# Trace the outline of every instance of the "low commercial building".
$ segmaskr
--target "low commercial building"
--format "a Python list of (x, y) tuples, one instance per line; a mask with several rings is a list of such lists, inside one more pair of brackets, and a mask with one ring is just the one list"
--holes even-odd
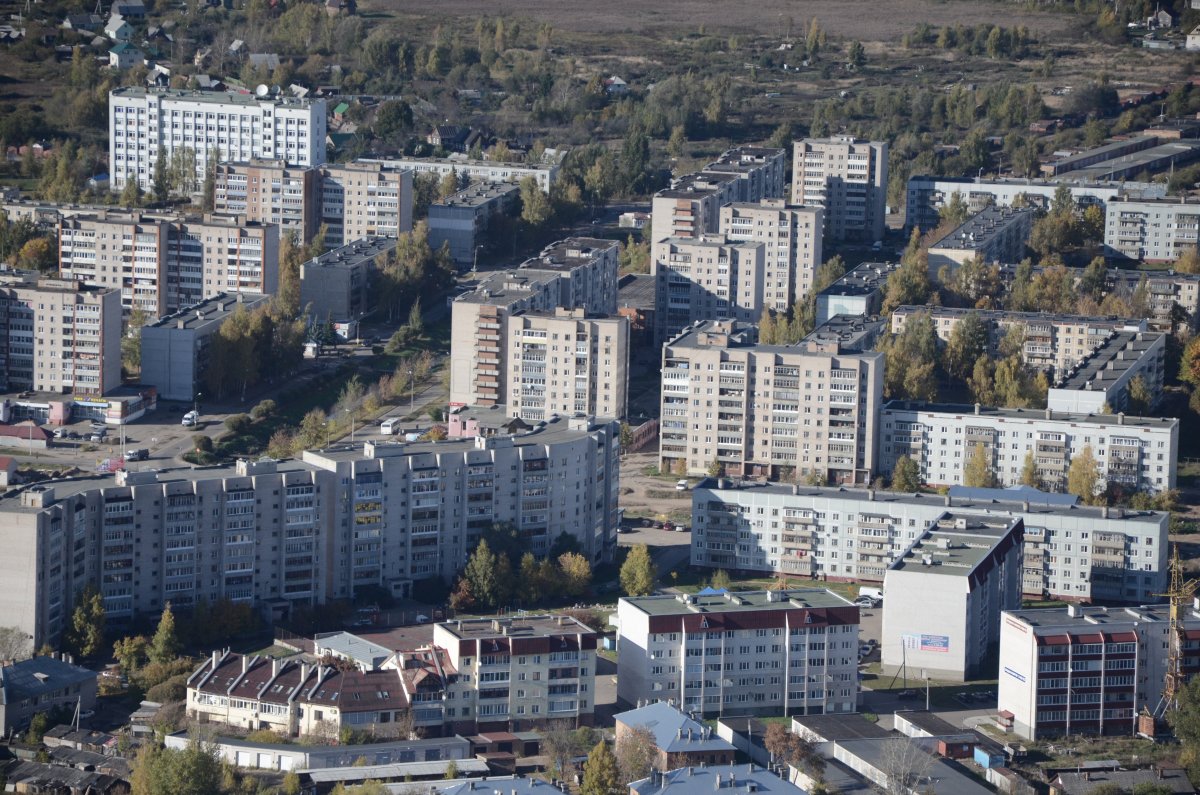
[(1191, 163), (1200, 157), (1200, 141), (1186, 140), (1168, 140), (1160, 138), (1157, 145), (1145, 150), (1114, 158), (1083, 168), (1077, 169), (1069, 174), (1085, 180), (1114, 180), (1143, 178), (1148, 174), (1159, 174)]
[[(884, 355), (880, 352), (842, 354), (836, 346), (804, 341), (793, 345), (759, 345), (755, 327), (724, 320), (698, 323), (663, 346), (659, 471), (696, 475), (706, 473), (716, 462), (727, 475), (816, 478), (824, 482), (868, 484), (876, 471), (877, 414), (882, 401)], [(757, 411), (756, 407), (769, 407), (769, 413)]]
[(506, 183), (477, 183), (445, 199), (431, 204), (428, 211), (429, 243), (435, 251), (448, 244), (451, 257), (461, 267), (471, 266), (475, 261), (477, 248), (495, 216), (510, 212), (517, 204), (520, 191), (517, 185)]
[(858, 692), (857, 663), (859, 608), (829, 590), (811, 588), (702, 595), (685, 594), (621, 598), (618, 607), (618, 699), (624, 703), (663, 701), (695, 714), (748, 715), (818, 714), (856, 711)]
[(1009, 409), (962, 405), (891, 401), (881, 411), (879, 462), (882, 472), (892, 472), (899, 457), (907, 456), (920, 466), (923, 482), (933, 485), (964, 485), (965, 461), (981, 450), (996, 481), (1003, 486), (1019, 484), (1028, 458), (1032, 458), (1039, 482), (1050, 491), (1065, 491), (1070, 463), (1089, 447), (1096, 462), (1101, 484), (1114, 483), (1131, 490), (1157, 492), (1175, 488), (1179, 433), (1178, 419), (1068, 412), (1052, 409)]
[(698, 321), (729, 319), (745, 323), (756, 323), (760, 318), (764, 307), (766, 247), (762, 242), (733, 242), (720, 235), (703, 235), (689, 238), (668, 238), (656, 244), (650, 271), (656, 282), (655, 339), (663, 343)]
[(931, 273), (944, 266), (955, 267), (976, 259), (986, 262), (1017, 262), (1024, 258), (1025, 249), (1030, 237), (1036, 210), (1030, 207), (1016, 208), (987, 207), (969, 219), (929, 247), (929, 267)]
[(831, 285), (818, 293), (816, 300), (816, 322), (818, 327), (838, 315), (865, 316), (877, 315), (881, 308), (887, 280), (899, 267), (898, 263), (869, 263), (860, 265), (849, 271)]
[(228, 295), (222, 293), (200, 303), (166, 316), (141, 329), (141, 381), (154, 386), (162, 399), (180, 401), (193, 401), (203, 385), (208, 361), (208, 351), (214, 335), (218, 333), (222, 324), (237, 311), (250, 311), (266, 304), (268, 296), (243, 293)]
[(764, 243), (764, 306), (776, 312), (789, 312), (796, 300), (806, 295), (812, 287), (817, 267), (822, 263), (823, 212), (821, 208), (788, 204), (784, 199), (764, 199), (757, 203), (742, 202), (728, 204), (720, 209), (720, 233), (730, 241), (748, 241)]
[[(614, 716), (616, 741), (619, 746), (624, 742), (653, 742), (653, 768), (663, 772), (683, 767), (733, 764), (736, 753), (734, 745), (713, 733), (712, 728), (692, 718), (674, 706), (660, 700)], [(648, 732), (649, 736), (634, 735), (638, 729)]]
[(999, 723), (1020, 736), (1033, 740), (1069, 735), (1132, 735), (1137, 731), (1137, 713), (1158, 708), (1165, 684), (1170, 653), (1177, 649), (1185, 680), (1200, 672), (1200, 613), (1195, 605), (1180, 612), (1180, 636), (1172, 638), (1168, 605), (1159, 604), (1125, 608), (1070, 605), (1066, 607), (1005, 611), (1000, 628), (1000, 668), (998, 694)]
[(1200, 241), (1200, 202), (1189, 202), (1185, 199), (1163, 199), (1153, 200), (1117, 200), (1110, 202), (1106, 217), (1104, 242), (1107, 256), (1123, 260), (1151, 262), (1173, 262), (1186, 252), (1196, 252)]
[(890, 331), (899, 335), (913, 318), (920, 315), (930, 315), (938, 339), (948, 343), (959, 323), (970, 316), (984, 322), (989, 332), (989, 354), (998, 356), (1000, 344), (1010, 329), (1017, 325), (1023, 330), (1024, 342), (1020, 352), (1022, 363), (1029, 367), (1051, 371), (1057, 375), (1062, 375), (1089, 357), (1118, 331), (1146, 332), (1149, 326), (1144, 319), (998, 310), (984, 310), (948, 307), (907, 305), (898, 307), (892, 313)]
[[(1163, 390), (1167, 333), (1123, 329), (1110, 335), (1086, 357), (1063, 372), (1049, 390), (1047, 404), (1049, 408), (1068, 412), (1106, 414), (1125, 412), (1150, 415), (1160, 402)], [(1133, 392), (1134, 383), (1140, 384), (1143, 403), (1135, 402)]]
[(990, 517), (947, 511), (925, 530), (890, 564), (885, 572), (881, 656), (884, 673), (904, 672), (908, 677), (958, 681), (987, 677), (986, 663), (998, 651), (1000, 611), (1020, 609), (1022, 593), (1022, 545), (1025, 523), (1018, 517), (1006, 516)]
[(376, 262), (378, 257), (387, 255), (395, 249), (398, 241), (393, 237), (374, 237), (361, 239), (342, 247), (334, 249), (300, 264), (300, 308), (319, 323), (329, 320), (357, 320), (374, 306), (372, 288), (378, 268)]
[(80, 397), (105, 395), (121, 386), (121, 295), (117, 289), (88, 286), (77, 280), (42, 278), (27, 272), (0, 272), (0, 387), (0, 391), (72, 394)]
[(56, 709), (73, 711), (77, 708), (88, 710), (95, 708), (97, 692), (97, 673), (74, 664), (69, 655), (36, 656), (19, 662), (7, 661), (0, 664), (0, 732), (7, 736), (27, 728), (36, 713), (48, 713)]
[(1075, 153), (1062, 156), (1042, 164), (1041, 169), (1044, 174), (1054, 176), (1100, 164), (1152, 148), (1159, 143), (1157, 136), (1143, 134), (1116, 140)]
[(1149, 600), (1165, 588), (1168, 515), (1162, 512), (1086, 507), (1059, 498), (999, 489), (970, 489), (968, 496), (916, 494), (789, 485), (754, 484), (708, 479), (693, 488), (692, 566), (843, 581), (882, 582), (889, 564), (946, 511), (982, 516), (1020, 518), (1024, 524), (1023, 592), (1028, 595), (1076, 601), (1107, 600), (1134, 603)]

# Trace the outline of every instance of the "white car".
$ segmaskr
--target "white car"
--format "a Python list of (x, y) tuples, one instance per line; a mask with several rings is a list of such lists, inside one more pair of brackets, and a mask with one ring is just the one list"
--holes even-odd
[(193, 410), (186, 413), (182, 418), (181, 425), (191, 427), (197, 425), (199, 418), (199, 413)]
[(675, 489), (678, 491), (685, 491), (689, 489), (689, 484), (686, 479), (682, 479), (676, 482)]

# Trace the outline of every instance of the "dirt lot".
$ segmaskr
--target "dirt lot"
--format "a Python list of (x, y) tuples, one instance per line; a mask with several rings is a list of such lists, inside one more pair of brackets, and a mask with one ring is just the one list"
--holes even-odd
[(376, 11), (417, 15), (455, 15), (467, 17), (509, 15), (548, 22), (559, 29), (596, 33), (629, 32), (693, 32), (701, 28), (779, 36), (784, 31), (787, 17), (792, 16), (797, 31), (815, 16), (827, 33), (865, 40), (895, 39), (923, 21), (932, 25), (973, 25), (1002, 18), (1005, 25), (1035, 27), (1043, 34), (1066, 28), (1072, 21), (1068, 16), (1036, 13), (1013, 3), (1001, 4), (984, 0), (957, 0), (953, 3), (935, 0), (891, 0), (882, 14), (880, 4), (871, 0), (760, 0), (749, 14), (739, 6), (705, 0), (663, 0), (650, 6), (632, 0), (612, 0), (606, 3), (588, 4), (558, 0), (450, 0), (432, 6), (410, 0), (370, 0), (360, 5)]
[[(677, 477), (652, 476), (644, 473), (647, 468), (657, 463), (657, 454), (653, 452), (640, 452), (625, 456), (621, 463), (621, 493), (618, 504), (626, 510), (626, 516), (649, 516), (661, 521), (669, 518), (691, 525), (691, 491), (675, 491)], [(688, 482), (696, 482), (694, 477)]]

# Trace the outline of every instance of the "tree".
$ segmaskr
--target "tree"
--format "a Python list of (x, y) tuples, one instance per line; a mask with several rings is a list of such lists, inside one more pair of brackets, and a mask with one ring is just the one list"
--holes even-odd
[(993, 488), (997, 485), (990, 461), (990, 456), (984, 444), (975, 442), (968, 456), (964, 470), (964, 484), (969, 487)]
[(1140, 373), (1130, 380), (1128, 388), (1128, 402), (1127, 409), (1129, 413), (1139, 416), (1144, 416), (1149, 413), (1153, 398), (1145, 379)]
[(1167, 711), (1167, 717), (1176, 737), (1182, 744), (1185, 759), (1192, 764), (1200, 760), (1200, 677), (1194, 677), (1179, 692), (1178, 709)]
[(550, 722), (541, 733), (541, 745), (542, 751), (549, 761), (549, 773), (560, 778), (566, 778), (573, 765), (573, 759), (588, 750), (594, 744), (594, 733), (589, 727), (573, 728), (570, 721), (559, 719)]
[(127, 373), (139, 373), (141, 361), (141, 338), (142, 328), (153, 319), (146, 311), (135, 306), (131, 311), (121, 340), (122, 364)]
[(713, 460), (711, 461), (706, 469), (706, 474), (710, 477), (721, 477), (724, 472), (724, 466), (719, 459), (714, 456)]
[(178, 658), (181, 645), (176, 633), (174, 616), (169, 601), (164, 606), (157, 629), (149, 647), (148, 654), (150, 661), (156, 663), (166, 663)]
[(481, 539), (463, 572), (462, 579), (469, 583), (471, 595), (481, 604), (490, 607), (496, 606), (499, 602), (499, 584), (497, 580), (497, 556), (493, 554), (486, 539)]
[(855, 40), (850, 43), (847, 53), (847, 59), (849, 64), (857, 69), (865, 63), (865, 49), (860, 41)]
[(212, 438), (204, 434), (195, 434), (192, 438), (192, 443), (196, 452), (211, 453), (213, 449), (213, 443)]
[(821, 778), (825, 769), (825, 762), (811, 742), (791, 732), (782, 724), (774, 723), (768, 725), (763, 744), (776, 762), (785, 764), (802, 770), (814, 778)]
[(584, 773), (579, 795), (617, 795), (621, 789), (616, 758), (605, 740), (601, 739), (589, 754), (584, 766)]
[(243, 413), (231, 415), (225, 419), (224, 424), (228, 431), (236, 436), (245, 433), (252, 423), (251, 417)]
[(1082, 451), (1072, 458), (1068, 472), (1067, 483), (1067, 492), (1076, 496), (1085, 504), (1095, 504), (1097, 499), (1097, 493), (1100, 482), (1100, 476), (1097, 462), (1090, 445), (1085, 445)]
[(618, 770), (622, 781), (632, 782), (647, 778), (651, 772), (655, 754), (656, 740), (652, 731), (647, 726), (633, 726), (626, 731), (618, 732), (615, 751)]
[(126, 181), (123, 189), (120, 195), (119, 204), (124, 207), (131, 208), (140, 206), (142, 198), (142, 191), (136, 173), (130, 172), (126, 177)]
[(36, 712), (31, 719), (29, 727), (25, 735), (25, 742), (32, 745), (40, 745), (47, 730), (52, 728), (49, 716), (46, 712)]
[(910, 738), (899, 738), (886, 741), (881, 750), (881, 771), (885, 777), (884, 791), (889, 795), (907, 795), (918, 788), (918, 782), (927, 775), (933, 764), (933, 756)]
[(103, 599), (96, 586), (90, 583), (81, 591), (72, 615), (72, 622), (67, 634), (67, 644), (81, 657), (91, 657), (99, 651), (103, 639), (106, 617)]
[(30, 656), (32, 649), (32, 644), (30, 636), (18, 627), (0, 627), (0, 661), (18, 661), (23, 660)]
[(549, 221), (552, 215), (552, 208), (546, 192), (542, 190), (533, 176), (526, 176), (519, 184), (521, 204), (522, 204), (521, 219), (531, 227), (538, 230)]
[(213, 147), (208, 156), (205, 171), (205, 177), (202, 188), (201, 208), (206, 212), (212, 212), (215, 206), (216, 172), (220, 159), (220, 154), (217, 148)]
[(1020, 479), (1021, 485), (1027, 486), (1038, 489), (1042, 488), (1041, 480), (1038, 472), (1034, 455), (1032, 450), (1026, 452), (1026, 454), (1023, 464)]
[(709, 587), (716, 589), (723, 589), (728, 590), (731, 585), (731, 579), (728, 573), (724, 569), (719, 569), (714, 572), (709, 581)]
[(921, 481), (919, 464), (907, 455), (901, 455), (897, 460), (893, 470), (891, 488), (895, 491), (915, 493), (920, 490)]
[(160, 748), (151, 743), (144, 745), (134, 762), (130, 778), (132, 795), (209, 795), (226, 791), (223, 785), (222, 765), (214, 749), (193, 739), (184, 750)]
[(619, 577), (623, 590), (630, 596), (641, 596), (648, 595), (653, 592), (658, 576), (657, 569), (651, 558), (648, 548), (645, 544), (638, 544), (631, 549), (626, 560), (620, 570)]
[(39, 236), (29, 240), (22, 245), (16, 257), (18, 267), (35, 270), (43, 274), (51, 274), (57, 267), (57, 250), (49, 238)]
[(142, 635), (130, 636), (117, 640), (114, 644), (114, 656), (122, 672), (127, 675), (131, 675), (140, 668), (148, 660), (149, 646), (149, 639)]
[(978, 312), (970, 312), (955, 325), (946, 344), (945, 359), (947, 372), (955, 378), (964, 381), (969, 378), (978, 359), (987, 352), (990, 336), (989, 324), (983, 320)]
[(586, 557), (580, 554), (572, 552), (567, 552), (558, 557), (558, 561), (562, 574), (563, 587), (567, 596), (577, 598), (586, 594), (591, 584), (592, 571), (590, 563)]
[(441, 200), (446, 200), (460, 191), (460, 183), (457, 171), (453, 168), (443, 176), (438, 186), (438, 198)]
[(168, 164), (168, 158), (165, 146), (159, 145), (153, 169), (152, 186), (156, 202), (164, 202), (169, 198), (170, 186), (167, 170)]
[(948, 201), (939, 211), (939, 217), (942, 225), (957, 227), (966, 221), (971, 215), (968, 205), (960, 191), (954, 191)]
[(628, 452), (630, 447), (633, 443), (634, 437), (632, 428), (628, 422), (622, 422), (620, 426), (619, 435), (619, 440), (620, 448), (623, 453)]

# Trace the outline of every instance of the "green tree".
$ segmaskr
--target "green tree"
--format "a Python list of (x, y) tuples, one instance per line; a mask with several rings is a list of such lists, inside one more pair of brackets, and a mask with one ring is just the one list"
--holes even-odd
[(939, 211), (939, 218), (943, 225), (957, 227), (966, 221), (971, 215), (968, 205), (960, 191), (954, 191), (947, 202)]
[(888, 276), (882, 310), (884, 314), (890, 315), (895, 308), (904, 305), (924, 305), (929, 303), (932, 293), (932, 286), (929, 276), (927, 251), (920, 246), (919, 229), (914, 229), (909, 248), (903, 256), (899, 267)]
[(850, 43), (847, 52), (847, 59), (849, 64), (857, 69), (865, 63), (865, 49), (860, 41), (855, 40)]
[(1041, 480), (1038, 472), (1034, 455), (1032, 450), (1028, 450), (1026, 454), (1021, 471), (1020, 480), (1021, 485), (1027, 486), (1038, 489), (1042, 488)]
[(126, 177), (125, 184), (120, 195), (119, 202), (120, 205), (127, 208), (132, 208), (140, 206), (142, 201), (142, 191), (136, 173), (130, 172)]
[(709, 587), (716, 589), (723, 589), (728, 590), (731, 585), (731, 579), (728, 573), (722, 569), (717, 569), (709, 579)]
[(644, 596), (653, 592), (658, 576), (657, 569), (645, 544), (639, 544), (632, 548), (620, 570), (619, 577), (623, 589), (628, 596)]
[(897, 460), (892, 473), (891, 489), (895, 491), (910, 493), (920, 492), (921, 481), (920, 468), (916, 461), (905, 455), (901, 455)]
[(964, 469), (964, 485), (969, 487), (992, 488), (997, 487), (996, 479), (991, 466), (990, 455), (983, 443), (976, 443), (970, 451)]
[(209, 153), (205, 170), (205, 176), (202, 188), (201, 206), (204, 212), (212, 212), (215, 207), (216, 172), (220, 159), (220, 152), (215, 146)]
[(47, 730), (52, 728), (49, 715), (45, 712), (36, 712), (31, 719), (29, 727), (25, 735), (25, 743), (33, 745), (40, 745)]
[(945, 359), (947, 372), (954, 378), (965, 381), (972, 375), (976, 361), (987, 352), (990, 339), (990, 327), (977, 312), (970, 312), (955, 325), (946, 344)]
[(627, 452), (632, 444), (634, 439), (633, 429), (628, 422), (622, 422), (620, 426), (619, 437), (619, 442), (622, 452)]
[(552, 215), (552, 208), (547, 194), (540, 188), (535, 177), (527, 176), (520, 181), (520, 197), (522, 206), (521, 217), (524, 222), (534, 229), (540, 229), (549, 221)]
[(1130, 380), (1128, 388), (1128, 399), (1127, 410), (1131, 415), (1144, 416), (1149, 413), (1153, 400), (1149, 387), (1144, 377), (1140, 373)]
[(144, 745), (135, 760), (130, 777), (132, 795), (208, 795), (228, 791), (224, 785), (221, 764), (215, 750), (196, 740), (192, 740), (185, 749), (180, 750), (161, 748), (152, 743)]
[(1099, 467), (1090, 445), (1085, 445), (1082, 451), (1072, 458), (1068, 472), (1067, 483), (1067, 492), (1080, 498), (1081, 502), (1089, 505), (1096, 504), (1098, 500), (1097, 494), (1100, 481)]
[(176, 633), (175, 620), (171, 607), (170, 602), (166, 602), (157, 628), (149, 647), (148, 655), (151, 662), (164, 664), (178, 658), (181, 648), (181, 644)]
[(149, 644), (149, 639), (142, 635), (125, 637), (114, 642), (114, 656), (122, 672), (129, 676), (139, 669), (148, 660)]
[(463, 573), (463, 579), (469, 583), (471, 593), (479, 603), (489, 607), (496, 607), (500, 602), (500, 585), (497, 580), (498, 557), (493, 554), (486, 539), (481, 539)]
[(438, 198), (443, 201), (458, 193), (461, 188), (459, 177), (455, 169), (452, 169), (443, 176), (438, 186)]
[(152, 184), (155, 200), (160, 203), (166, 201), (170, 194), (170, 187), (167, 170), (168, 164), (166, 148), (160, 144), (158, 148), (153, 170)]
[(572, 552), (567, 552), (558, 557), (558, 564), (562, 574), (563, 589), (566, 595), (573, 598), (581, 597), (587, 593), (591, 585), (592, 572), (590, 563), (584, 555)]
[(724, 472), (724, 466), (719, 459), (714, 456), (713, 460), (709, 464), (706, 470), (706, 474), (710, 477), (721, 477)]
[(99, 652), (103, 639), (106, 620), (106, 615), (102, 597), (95, 585), (88, 583), (78, 596), (67, 635), (67, 645), (81, 657), (88, 658)]
[(584, 773), (579, 795), (618, 795), (621, 789), (616, 758), (606, 741), (601, 739), (589, 754), (584, 766)]
[(673, 128), (667, 144), (667, 152), (672, 158), (684, 158), (687, 142), (687, 138), (685, 129), (683, 125), (678, 125)]

